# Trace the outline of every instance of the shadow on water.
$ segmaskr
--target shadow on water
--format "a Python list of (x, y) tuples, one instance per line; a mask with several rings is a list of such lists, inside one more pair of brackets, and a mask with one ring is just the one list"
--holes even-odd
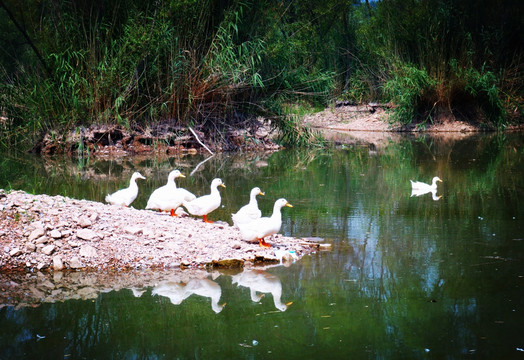
[[(375, 147), (343, 144), (331, 149), (284, 151), (260, 155), (230, 154), (152, 159), (129, 158), (117, 159), (44, 159), (8, 154), (0, 159), (0, 187), (103, 201), (104, 195), (126, 186), (132, 173), (137, 170), (146, 176), (133, 207), (143, 209), (151, 191), (165, 183), (170, 170), (178, 167), (187, 177), (176, 183), (198, 195), (208, 193), (211, 179), (220, 176), (227, 186), (222, 193), (222, 204), (213, 217), (231, 223), (230, 215), (247, 202), (251, 188), (258, 185), (267, 195), (258, 199), (263, 215), (270, 214), (274, 200), (284, 196), (294, 207), (283, 213), (282, 233), (287, 236), (320, 237), (332, 244), (332, 250), (307, 256), (291, 266), (241, 272), (188, 273), (121, 273), (111, 279), (102, 274), (69, 273), (48, 275), (26, 274), (27, 279), (2, 282), (8, 305), (0, 309), (0, 326), (9, 331), (0, 333), (0, 359), (9, 358), (325, 358), (459, 358), (476, 355), (481, 358), (515, 358), (523, 352), (524, 270), (524, 136), (520, 134), (480, 134), (462, 139), (410, 135)], [(435, 192), (412, 197), (410, 179), (429, 183), (435, 175), (442, 179)], [(19, 306), (23, 302), (39, 306)]]

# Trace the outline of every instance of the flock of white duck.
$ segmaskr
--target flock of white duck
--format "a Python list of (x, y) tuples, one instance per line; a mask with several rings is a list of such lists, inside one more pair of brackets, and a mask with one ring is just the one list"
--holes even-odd
[[(186, 177), (178, 170), (174, 170), (169, 173), (167, 184), (157, 189), (151, 194), (145, 209), (150, 209), (170, 212), (174, 217), (176, 209), (182, 206), (193, 216), (202, 216), (205, 223), (212, 223), (206, 216), (221, 205), (221, 198), (218, 187), (226, 187), (220, 178), (213, 179), (210, 186), (211, 190), (210, 194), (198, 197), (187, 190), (176, 186), (175, 179), (181, 177)], [(276, 199), (271, 217), (263, 217), (258, 205), (257, 195), (265, 195), (260, 188), (256, 187), (251, 190), (249, 203), (239, 209), (237, 213), (232, 214), (233, 225), (239, 229), (243, 240), (249, 241), (258, 240), (260, 246), (271, 247), (263, 238), (279, 233), (282, 223), (281, 208), (292, 206), (285, 198)], [(134, 172), (131, 178), (129, 187), (107, 195), (105, 199), (108, 203), (115, 205), (128, 206), (137, 198), (138, 190), (137, 179), (146, 179), (138, 172)], [(418, 196), (431, 192), (434, 200), (439, 200), (440, 196), (436, 197), (437, 183), (443, 181), (438, 177), (434, 177), (431, 184), (411, 180), (412, 194)]]
[[(210, 188), (210, 194), (198, 197), (187, 190), (176, 186), (175, 179), (181, 177), (186, 177), (178, 170), (174, 170), (169, 173), (166, 185), (154, 190), (147, 203), (146, 209), (170, 212), (171, 216), (176, 216), (175, 210), (182, 206), (193, 216), (202, 216), (205, 223), (213, 223), (206, 217), (221, 205), (221, 198), (218, 187), (226, 187), (220, 178), (213, 179)], [(257, 196), (265, 194), (257, 187), (251, 190), (249, 203), (241, 208), (237, 213), (232, 214), (233, 225), (239, 229), (243, 240), (249, 241), (258, 240), (260, 246), (271, 247), (263, 238), (279, 233), (282, 224), (281, 207), (292, 207), (285, 198), (280, 198), (275, 202), (272, 215), (268, 217), (262, 217), (262, 213), (258, 207)], [(137, 198), (138, 190), (137, 179), (146, 179), (139, 172), (135, 172), (132, 176), (128, 187), (106, 196), (105, 201), (113, 205), (128, 206)]]

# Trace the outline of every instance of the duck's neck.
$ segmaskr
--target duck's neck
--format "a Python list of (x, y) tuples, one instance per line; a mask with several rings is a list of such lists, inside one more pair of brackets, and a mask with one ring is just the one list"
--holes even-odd
[(167, 185), (172, 187), (176, 188), (175, 178), (174, 177), (172, 178), (168, 178)]
[(255, 196), (254, 194), (250, 196), (249, 206), (250, 204), (250, 206), (254, 206), (258, 207), (257, 199), (256, 198), (256, 194)]
[(273, 219), (277, 219), (281, 221), (281, 207), (277, 205), (275, 205), (273, 211), (273, 213), (271, 217)]
[(132, 177), (130, 181), (130, 183), (129, 188), (134, 189), (138, 189), (138, 186), (136, 182), (136, 178)]
[(211, 189), (211, 195), (220, 197), (220, 193), (218, 189), (218, 186), (212, 186)]

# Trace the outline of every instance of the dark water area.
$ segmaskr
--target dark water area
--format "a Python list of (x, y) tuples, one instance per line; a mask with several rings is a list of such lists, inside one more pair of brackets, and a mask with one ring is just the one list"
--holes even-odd
[[(198, 155), (168, 158), (126, 158), (122, 159), (66, 158), (45, 159), (23, 154), (0, 154), (0, 188), (102, 201), (106, 194), (126, 186), (133, 171), (140, 171), (147, 179), (139, 183), (140, 193), (133, 206), (143, 210), (150, 192), (166, 182), (169, 171), (178, 168), (187, 176), (176, 183), (198, 195), (208, 193), (210, 180), (220, 176), (228, 188), (222, 190), (222, 207), (211, 214), (212, 219), (231, 223), (230, 214), (248, 201), (250, 188), (258, 186), (267, 194), (258, 201), (264, 215), (270, 214), (275, 199), (285, 197), (294, 207), (283, 211), (282, 234), (299, 237), (318, 237), (331, 244), (331, 250), (309, 255), (289, 266), (277, 266), (259, 270), (200, 273), (195, 275), (163, 274), (143, 274), (138, 289), (130, 279), (124, 286), (118, 277), (96, 281), (81, 273), (53, 276), (34, 274), (23, 279), (2, 280), (34, 283), (25, 296), (13, 295), (8, 304), (0, 304), (0, 359), (195, 359), (217, 359), (246, 358), (260, 359), (375, 358), (399, 359), (486, 358), (524, 358), (524, 145), (523, 134), (489, 134), (457, 140), (407, 137), (380, 147), (342, 146), (334, 149), (286, 150), (270, 154)], [(434, 175), (441, 178), (436, 195), (412, 196), (410, 179), (429, 183)]]

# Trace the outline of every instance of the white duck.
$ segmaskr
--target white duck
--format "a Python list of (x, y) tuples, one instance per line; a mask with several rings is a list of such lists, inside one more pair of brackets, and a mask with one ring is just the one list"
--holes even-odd
[(282, 224), (281, 208), (285, 206), (290, 207), (294, 207), (288, 203), (286, 199), (282, 198), (276, 201), (274, 205), (272, 217), (262, 217), (245, 224), (239, 224), (239, 229), (243, 240), (250, 241), (258, 239), (260, 246), (267, 247), (271, 247), (271, 245), (265, 242), (264, 237), (270, 236), (279, 232)]
[(234, 226), (238, 227), (238, 224), (243, 224), (261, 218), (262, 214), (258, 207), (256, 196), (260, 195), (264, 196), (265, 194), (257, 186), (251, 190), (250, 195), (250, 200), (248, 204), (241, 207), (237, 213), (232, 214), (232, 218)]
[(138, 172), (134, 172), (131, 177), (129, 187), (127, 188), (116, 191), (115, 193), (106, 195), (105, 200), (107, 202), (114, 205), (129, 206), (136, 198), (138, 194), (138, 186), (136, 183), (136, 179), (147, 179)]
[(175, 181), (175, 178), (182, 177), (186, 177), (178, 170), (174, 170), (169, 173), (167, 184), (157, 189), (151, 194), (146, 206), (146, 209), (156, 209), (162, 211), (170, 211), (171, 216), (175, 216), (175, 210), (181, 205), (183, 201), (190, 201), (196, 199), (195, 195), (183, 188), (177, 188)]
[(434, 188), (436, 191), (437, 187), (437, 182), (442, 182), (442, 180), (437, 176), (432, 179), (432, 184), (427, 184), (422, 182), (410, 180), (412, 187), (412, 189), (417, 190), (431, 192)]
[(221, 197), (217, 186), (226, 187), (220, 178), (215, 178), (212, 182), (210, 187), (211, 189), (211, 193), (207, 195), (199, 197), (191, 201), (184, 201), (183, 206), (187, 209), (190, 214), (197, 216), (203, 216), (204, 222), (209, 223), (213, 223), (207, 219), (207, 215), (219, 207), (221, 203)]
[(265, 271), (259, 270), (244, 270), (243, 272), (236, 275), (232, 275), (232, 282), (244, 287), (249, 287), (251, 299), (254, 302), (259, 302), (264, 295), (264, 293), (271, 293), (272, 295), (275, 307), (281, 311), (285, 311), (292, 302), (282, 303), (281, 299), (282, 293), (282, 285), (280, 279), (276, 276)]

